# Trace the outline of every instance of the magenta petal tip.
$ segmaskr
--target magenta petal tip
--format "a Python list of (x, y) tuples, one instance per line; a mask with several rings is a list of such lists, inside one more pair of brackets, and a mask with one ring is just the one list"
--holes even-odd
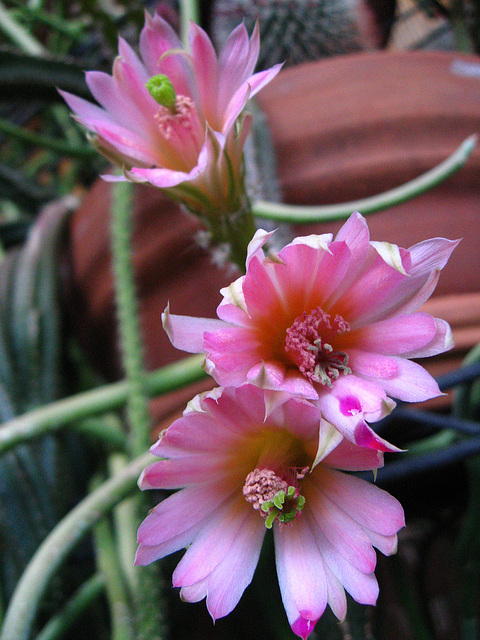
[(311, 620), (306, 617), (300, 616), (291, 626), (293, 632), (304, 640), (306, 640), (313, 631), (316, 624), (318, 620)]

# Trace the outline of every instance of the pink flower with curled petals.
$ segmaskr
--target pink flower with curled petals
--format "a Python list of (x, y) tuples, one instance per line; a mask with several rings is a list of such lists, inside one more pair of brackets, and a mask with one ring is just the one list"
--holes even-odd
[(334, 238), (329, 234), (296, 238), (276, 255), (264, 256), (263, 247), (270, 234), (259, 229), (249, 245), (246, 274), (221, 291), (223, 299), (217, 310), (219, 320), (192, 318), (163, 313), (164, 326), (173, 344), (186, 352), (206, 352), (206, 369), (221, 386), (234, 386), (249, 382), (264, 388), (303, 397), (319, 406), (323, 416), (353, 443), (386, 451), (396, 449), (375, 434), (367, 423), (381, 419), (396, 406), (392, 398), (410, 402), (424, 401), (440, 394), (438, 385), (426, 370), (410, 359), (441, 353), (454, 345), (448, 323), (417, 310), (434, 291), (441, 270), (458, 242), (440, 238), (424, 241), (407, 250), (387, 243), (370, 241), (366, 220), (358, 213), (354, 213)]
[(173, 573), (173, 586), (180, 587), (182, 600), (196, 602), (206, 597), (207, 608), (214, 620), (225, 616), (234, 609), (254, 574), (266, 530), (273, 529), (277, 571), (282, 598), (291, 629), (302, 638), (307, 638), (328, 604), (340, 621), (346, 616), (346, 591), (361, 604), (375, 604), (379, 588), (374, 573), (376, 558), (374, 547), (387, 555), (396, 552), (398, 530), (404, 526), (403, 510), (396, 499), (372, 484), (341, 471), (354, 471), (378, 468), (384, 463), (381, 451), (355, 446), (346, 440), (323, 418), (318, 408), (303, 399), (290, 398), (246, 384), (240, 387), (218, 390), (198, 397), (184, 416), (172, 424), (151, 451), (163, 459), (146, 468), (139, 482), (141, 488), (179, 489), (151, 511), (139, 528), (136, 564), (144, 565), (184, 548), (188, 549)]
[(123, 39), (119, 38), (119, 55), (113, 64), (113, 75), (94, 71), (87, 72), (85, 81), (100, 107), (66, 92), (60, 92), (79, 120), (93, 135), (94, 143), (102, 154), (125, 167), (123, 178), (108, 177), (149, 183), (165, 190), (195, 212), (199, 209), (235, 209), (240, 205), (235, 201), (243, 196), (242, 151), (251, 120), (241, 115), (248, 99), (254, 95), (278, 73), (280, 65), (258, 73), (254, 73), (259, 51), (259, 33), (257, 25), (250, 39), (243, 23), (232, 32), (218, 58), (209, 37), (199, 26), (192, 24), (189, 31), (190, 54), (186, 52), (173, 29), (158, 15), (151, 17), (147, 12), (145, 25), (140, 36), (140, 58)]

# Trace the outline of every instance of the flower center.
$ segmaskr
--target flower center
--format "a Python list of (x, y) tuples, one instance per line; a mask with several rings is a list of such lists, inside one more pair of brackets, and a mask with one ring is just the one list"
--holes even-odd
[(350, 331), (350, 326), (341, 316), (337, 315), (333, 319), (319, 307), (308, 313), (306, 312), (296, 318), (292, 325), (288, 328), (286, 333), (285, 350), (291, 361), (298, 367), (302, 374), (314, 382), (332, 387), (332, 381), (337, 379), (342, 371), (346, 375), (353, 371), (348, 367), (348, 356), (346, 352), (335, 349), (332, 343), (335, 335)]
[(198, 114), (195, 102), (190, 97), (176, 94), (172, 84), (166, 76), (160, 74), (149, 79), (146, 84), (146, 88), (159, 105), (154, 117), (158, 131), (162, 139), (162, 154), (168, 169), (188, 172), (198, 164), (198, 158), (205, 139), (205, 127)]
[(169, 154), (172, 159), (176, 157), (180, 164), (176, 166), (176, 161), (172, 162), (174, 168), (187, 171), (196, 166), (205, 136), (204, 129), (200, 121), (194, 101), (187, 96), (177, 95), (175, 101), (173, 111), (161, 104), (155, 116), (155, 120), (160, 134), (169, 148)]
[(301, 514), (305, 504), (305, 498), (298, 492), (297, 481), (303, 479), (310, 469), (306, 467), (299, 471), (294, 469), (289, 471), (288, 475), (293, 484), (289, 484), (286, 480), (281, 478), (273, 471), (269, 469), (256, 469), (247, 475), (243, 489), (243, 494), (245, 498), (260, 514), (265, 520), (265, 526), (270, 530), (275, 520), (279, 521), (279, 526), (291, 524), (295, 518)]

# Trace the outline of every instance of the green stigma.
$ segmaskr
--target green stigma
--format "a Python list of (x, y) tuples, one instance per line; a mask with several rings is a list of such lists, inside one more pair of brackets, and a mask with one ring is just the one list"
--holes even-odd
[(152, 77), (146, 82), (146, 87), (150, 94), (155, 100), (159, 104), (169, 109), (173, 113), (175, 112), (176, 94), (173, 85), (166, 75), (160, 74)]
[(265, 521), (266, 528), (271, 529), (275, 520), (277, 520), (281, 523), (289, 523), (293, 521), (297, 515), (303, 510), (305, 503), (305, 497), (301, 495), (295, 496), (296, 490), (294, 486), (289, 486), (286, 493), (284, 490), (279, 491), (270, 501), (265, 502), (261, 505), (261, 509), (267, 514)]

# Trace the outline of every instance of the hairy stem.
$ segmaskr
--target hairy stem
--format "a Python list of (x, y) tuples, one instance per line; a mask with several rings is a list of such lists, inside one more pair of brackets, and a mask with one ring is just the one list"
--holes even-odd
[[(15, 418), (5, 423), (0, 431), (0, 455), (20, 444), (54, 431), (71, 424), (73, 428), (99, 439), (116, 448), (123, 446), (123, 438), (116, 427), (111, 428), (98, 420), (83, 420), (118, 408), (125, 404), (130, 392), (131, 382), (124, 380), (56, 401)], [(195, 355), (147, 374), (145, 379), (146, 393), (151, 397), (176, 389), (207, 376), (201, 367), (204, 357)]]

